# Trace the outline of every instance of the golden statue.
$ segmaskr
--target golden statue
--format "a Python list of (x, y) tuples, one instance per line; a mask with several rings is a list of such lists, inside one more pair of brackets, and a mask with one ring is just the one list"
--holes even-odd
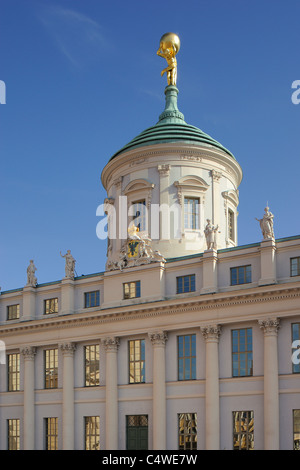
[(180, 48), (180, 40), (178, 36), (174, 33), (166, 33), (161, 37), (159, 49), (156, 54), (166, 59), (168, 65), (161, 73), (161, 77), (166, 71), (167, 75), (168, 85), (176, 85), (177, 79), (177, 61), (175, 56), (178, 52)]

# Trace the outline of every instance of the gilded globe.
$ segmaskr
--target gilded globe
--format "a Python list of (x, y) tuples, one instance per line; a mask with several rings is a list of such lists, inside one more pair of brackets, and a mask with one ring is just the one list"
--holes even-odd
[(163, 51), (164, 50), (171, 47), (173, 44), (176, 55), (177, 54), (180, 48), (180, 40), (177, 34), (169, 32), (170, 33), (166, 33), (161, 37), (160, 42), (160, 47)]

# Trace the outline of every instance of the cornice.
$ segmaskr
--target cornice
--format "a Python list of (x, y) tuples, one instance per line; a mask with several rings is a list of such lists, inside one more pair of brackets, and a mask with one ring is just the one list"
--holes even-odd
[[(36, 332), (49, 330), (64, 329), (72, 327), (77, 327), (90, 326), (102, 324), (113, 323), (120, 321), (139, 320), (154, 317), (162, 317), (213, 310), (220, 310), (235, 306), (242, 306), (260, 304), (262, 303), (284, 301), (300, 298), (300, 286), (287, 288), (283, 288), (278, 286), (268, 286), (268, 290), (261, 292), (254, 291), (254, 289), (250, 292), (226, 293), (208, 294), (199, 296), (191, 299), (172, 299), (172, 301), (163, 300), (141, 305), (136, 305), (124, 306), (82, 314), (71, 314), (48, 319), (33, 320), (24, 322), (16, 323), (12, 325), (1, 325), (1, 335), (3, 339), (7, 336), (29, 332)], [(218, 323), (223, 324), (239, 321), (255, 321), (259, 319), (269, 318), (271, 314), (260, 314), (254, 309), (253, 313), (249, 314), (231, 317), (225, 315), (222, 317), (217, 312)], [(291, 311), (277, 313), (272, 315), (279, 318), (283, 318), (293, 315), (300, 315), (300, 307), (299, 312)], [(200, 314), (196, 321), (198, 326), (204, 326), (208, 323), (207, 318), (201, 318)], [(190, 323), (187, 318), (186, 326), (196, 326), (193, 319)], [(181, 324), (177, 324), (172, 320), (172, 328), (178, 328)], [(214, 322), (215, 318), (209, 321)]]

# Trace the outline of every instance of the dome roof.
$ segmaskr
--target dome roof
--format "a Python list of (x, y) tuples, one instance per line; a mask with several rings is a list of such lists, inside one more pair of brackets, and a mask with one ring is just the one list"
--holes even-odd
[(159, 121), (153, 126), (148, 128), (142, 132), (122, 148), (111, 157), (111, 160), (120, 154), (139, 147), (164, 143), (169, 143), (182, 142), (198, 146), (213, 146), (233, 157), (232, 153), (211, 137), (195, 126), (190, 125), (185, 122), (183, 114), (177, 109), (177, 100), (178, 90), (174, 85), (170, 85), (165, 88), (166, 104), (164, 112), (159, 117)]

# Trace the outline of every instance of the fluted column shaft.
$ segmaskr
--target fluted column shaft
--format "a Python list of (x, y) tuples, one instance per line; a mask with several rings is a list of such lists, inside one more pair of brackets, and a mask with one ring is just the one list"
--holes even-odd
[(210, 325), (201, 328), (201, 331), (205, 339), (206, 345), (206, 384), (205, 393), (206, 399), (205, 403), (206, 413), (206, 450), (218, 450), (220, 447), (220, 423), (219, 400), (219, 357), (218, 346), (221, 329), (219, 325)]
[(153, 347), (153, 450), (162, 450), (166, 449), (166, 436), (167, 430), (166, 421), (166, 382), (165, 359), (165, 346), (167, 339), (167, 332), (156, 332), (149, 334)]
[(72, 343), (61, 344), (61, 350), (63, 354), (63, 450), (74, 450), (75, 427), (74, 408), (74, 357), (75, 345)]
[(279, 319), (268, 319), (266, 320), (259, 321), (260, 326), (263, 330), (264, 334), (264, 446), (265, 450), (279, 450), (279, 393), (278, 370), (278, 357), (277, 338), (279, 326)]
[(118, 386), (117, 379), (118, 375), (117, 368), (117, 353), (119, 345), (119, 338), (113, 337), (102, 339), (106, 352), (106, 450), (118, 450)]
[(24, 450), (35, 450), (35, 410), (34, 399), (35, 395), (34, 390), (35, 379), (34, 366), (35, 366), (34, 359), (36, 352), (36, 348), (29, 346), (21, 349), (24, 359), (24, 423), (23, 421), (24, 429)]

